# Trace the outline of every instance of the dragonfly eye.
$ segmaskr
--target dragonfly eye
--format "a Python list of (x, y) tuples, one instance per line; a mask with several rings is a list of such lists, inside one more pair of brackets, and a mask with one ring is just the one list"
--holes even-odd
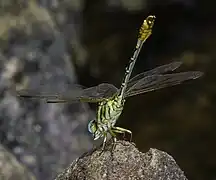
[(93, 134), (96, 132), (97, 128), (97, 126), (95, 120), (91, 120), (88, 124), (88, 131)]
[(152, 27), (154, 23), (156, 17), (154, 16), (149, 16), (146, 21), (148, 25), (148, 26)]

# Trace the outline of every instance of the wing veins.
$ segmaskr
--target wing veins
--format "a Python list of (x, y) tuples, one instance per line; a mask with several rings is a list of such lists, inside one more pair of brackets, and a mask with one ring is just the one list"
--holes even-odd
[(81, 90), (76, 90), (64, 93), (51, 94), (47, 93), (42, 93), (29, 90), (25, 90), (17, 91), (18, 96), (25, 98), (34, 99), (46, 99), (44, 100), (48, 103), (62, 103), (66, 102), (77, 101), (93, 103), (102, 101), (113, 96), (118, 90), (114, 85), (106, 83), (102, 83), (97, 86), (92, 87)]
[(198, 71), (192, 71), (190, 72), (185, 72), (170, 74), (160, 75), (156, 75), (148, 76), (140, 80), (135, 84), (126, 92), (125, 97), (133, 96), (139, 94), (148, 92), (160, 89), (167, 87), (176, 85), (188, 80), (196, 79), (203, 75), (203, 73)]
[(162, 74), (167, 72), (176, 70), (177, 68), (181, 66), (182, 62), (178, 61), (173, 61), (175, 62), (172, 62), (168, 64), (156, 67), (156, 68), (143, 72), (137, 75), (130, 79), (128, 85), (127, 84), (128, 88), (129, 88), (133, 86), (135, 84), (141, 79), (147, 76), (155, 75), (158, 74)]

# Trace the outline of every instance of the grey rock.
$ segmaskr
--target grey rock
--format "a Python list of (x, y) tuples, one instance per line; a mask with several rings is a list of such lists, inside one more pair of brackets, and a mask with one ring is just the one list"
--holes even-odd
[(1, 145), (0, 146), (0, 179), (3, 180), (36, 180), (36, 179), (32, 173), (25, 167), (19, 162), (17, 160), (14, 155), (9, 152)]
[(105, 179), (118, 180), (133, 180), (137, 179), (148, 180), (185, 180), (187, 179), (182, 171), (176, 163), (174, 159), (169, 155), (165, 152), (155, 149), (151, 149), (147, 152), (143, 153), (138, 150), (133, 143), (128, 142), (124, 141), (118, 141), (113, 151), (110, 150), (114, 147), (110, 141), (105, 151), (103, 153), (100, 148), (96, 149), (91, 152), (85, 154), (72, 163), (70, 166), (57, 176), (55, 180), (81, 180), (85, 179), (92, 180), (101, 180)]
[[(4, 17), (0, 17), (2, 25), (6, 29), (1, 30), (0, 35), (1, 41), (0, 62), (0, 139), (2, 144), (13, 152), (17, 159), (32, 171), (38, 180), (43, 179), (50, 180), (60, 171), (68, 166), (73, 160), (92, 147), (91, 139), (87, 133), (87, 124), (91, 117), (91, 112), (87, 104), (80, 103), (64, 104), (48, 104), (39, 100), (26, 100), (18, 97), (15, 90), (24, 89), (33, 89), (35, 92), (64, 93), (68, 92), (73, 93), (73, 88), (78, 88), (73, 83), (77, 83), (76, 76), (73, 65), (73, 60), (69, 51), (67, 51), (73, 34), (69, 34), (69, 29), (76, 31), (76, 25), (68, 21), (69, 27), (65, 24), (61, 26), (62, 30), (65, 26), (68, 32), (61, 33), (55, 22), (47, 9), (41, 7), (34, 1), (29, 1), (28, 6), (16, 16), (9, 15)], [(63, 13), (67, 14), (67, 9), (65, 8)], [(8, 26), (4, 26), (10, 19)], [(70, 12), (71, 19), (73, 19), (72, 13)], [(77, 42), (80, 40), (76, 37)]]

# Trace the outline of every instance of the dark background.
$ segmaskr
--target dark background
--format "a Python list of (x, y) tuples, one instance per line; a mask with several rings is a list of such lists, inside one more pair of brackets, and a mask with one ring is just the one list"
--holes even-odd
[[(150, 148), (156, 148), (165, 151), (170, 154), (185, 173), (186, 177), (191, 180), (200, 180), (205, 179), (212, 180), (216, 179), (216, 149), (215, 145), (216, 131), (215, 111), (216, 103), (216, 85), (215, 81), (216, 57), (216, 18), (214, 1), (176, 0), (161, 1), (157, 0), (118, 0), (114, 1), (108, 0), (80, 1), (77, 6), (77, 1), (66, 2), (42, 1), (35, 3), (41, 8), (45, 8), (54, 20), (56, 26), (52, 32), (56, 30), (65, 38), (65, 50), (74, 67), (74, 73), (78, 83), (86, 87), (93, 86), (103, 82), (111, 83), (119, 87), (127, 64), (133, 52), (136, 43), (138, 30), (144, 19), (150, 14), (156, 16), (153, 33), (144, 45), (133, 71), (133, 75), (176, 60), (184, 62), (182, 66), (177, 71), (199, 70), (205, 73), (202, 78), (184, 83), (184, 84), (137, 96), (128, 99), (123, 112), (117, 124), (122, 127), (132, 130), (133, 134), (133, 139), (140, 151), (145, 152)], [(6, 58), (14, 42), (23, 42), (22, 35), (1, 37), (0, 48)], [(2, 18), (9, 12), (20, 15), (29, 4), (23, 1), (13, 5), (2, 8)], [(53, 41), (53, 36), (40, 30), (39, 35), (42, 45), (38, 48), (46, 54)], [(51, 173), (40, 173), (40, 162), (33, 168), (24, 163), (38, 178), (49, 177)], [(17, 140), (11, 143), (6, 137), (2, 139), (2, 143), (10, 152), (21, 143)], [(67, 14), (67, 20), (60, 23), (57, 19), (61, 19), (61, 14)], [(29, 72), (37, 69), (35, 63), (27, 68)], [(28, 42), (39, 37), (38, 36), (28, 36)], [(7, 135), (8, 129), (2, 129), (2, 137)], [(67, 25), (75, 26), (75, 32), (70, 30)], [(19, 74), (16, 83), (20, 82), (21, 75)], [(60, 58), (55, 57), (56, 62), (60, 62)], [(90, 105), (91, 109), (95, 111), (95, 107)], [(43, 131), (40, 136), (44, 137)], [(82, 129), (86, 131), (85, 125)], [(67, 167), (67, 163), (62, 167)], [(26, 145), (31, 146), (31, 143)]]
[[(115, 9), (107, 8), (104, 2), (98, 1), (93, 3), (89, 2), (86, 7), (84, 14), (84, 41), (89, 51), (88, 66), (84, 71), (79, 74), (80, 82), (88, 86), (102, 82), (109, 82), (119, 86), (119, 84), (124, 73), (124, 68), (128, 61), (136, 42), (137, 30), (145, 17), (151, 14), (156, 15), (156, 20), (152, 35), (144, 45), (143, 49), (137, 62), (133, 73), (135, 74), (154, 67), (160, 65), (168, 63), (174, 60), (179, 60), (184, 62), (183, 67), (179, 70), (199, 70), (205, 72), (205, 76), (195, 81), (188, 82), (182, 85), (149, 93), (131, 98), (127, 101), (124, 111), (118, 123), (121, 126), (132, 130), (133, 134), (133, 139), (139, 149), (144, 152), (153, 147), (167, 152), (174, 157), (179, 165), (185, 173), (188, 179), (212, 179), (216, 178), (216, 154), (215, 141), (216, 133), (215, 129), (216, 125), (215, 118), (215, 80), (215, 53), (216, 19), (213, 1), (144, 1), (141, 10), (133, 11), (128, 11), (121, 7)], [(99, 73), (95, 76), (92, 75), (91, 70), (96, 63)]]

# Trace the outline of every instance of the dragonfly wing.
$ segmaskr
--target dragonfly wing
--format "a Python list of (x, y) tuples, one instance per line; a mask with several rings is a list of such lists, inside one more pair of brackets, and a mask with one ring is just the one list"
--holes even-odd
[(81, 95), (80, 94), (79, 98), (81, 101), (90, 102), (99, 102), (109, 98), (114, 97), (112, 96), (118, 92), (118, 90), (114, 85), (106, 83), (102, 83), (97, 86), (91, 87), (84, 90), (83, 91)]
[(148, 92), (167, 87), (172, 86), (179, 84), (184, 81), (194, 79), (196, 79), (203, 75), (203, 73), (198, 71), (192, 71), (190, 72), (185, 72), (170, 74), (161, 75), (157, 75), (147, 76), (137, 82), (131, 88), (126, 91), (125, 96), (126, 97), (133, 96), (139, 94)]
[(58, 96), (58, 94), (57, 94), (41, 93), (37, 91), (28, 89), (21, 89), (23, 90), (16, 91), (17, 95), (24, 98), (33, 98), (31, 99), (38, 98), (43, 99), (50, 98), (54, 98)]
[(17, 91), (19, 97), (20, 96), (21, 97), (34, 99), (37, 98), (43, 99), (48, 103), (59, 103), (75, 101), (94, 102), (98, 102), (111, 97), (116, 93), (118, 89), (113, 85), (105, 83), (96, 86), (84, 89), (76, 89), (76, 88), (72, 90), (67, 92), (55, 93), (47, 93), (31, 90), (25, 90)]
[(128, 88), (132, 87), (135, 84), (141, 79), (147, 76), (155, 75), (157, 74), (161, 74), (172, 71), (176, 70), (180, 65), (181, 67), (182, 62), (178, 61), (174, 61), (174, 62), (164, 65), (157, 67), (148, 71), (143, 72), (137, 75), (130, 79), (127, 86), (128, 86)]
[[(49, 92), (42, 92), (38, 89), (25, 89), (17, 91), (16, 90), (17, 95), (23, 98), (36, 99), (44, 99), (47, 103), (52, 102), (52, 101), (57, 103), (69, 101), (75, 101), (79, 100), (79, 96), (81, 95), (84, 90), (80, 89), (74, 89), (69, 92), (55, 92), (57, 93)], [(68, 98), (66, 101), (66, 97)], [(71, 95), (68, 94), (70, 93)]]

